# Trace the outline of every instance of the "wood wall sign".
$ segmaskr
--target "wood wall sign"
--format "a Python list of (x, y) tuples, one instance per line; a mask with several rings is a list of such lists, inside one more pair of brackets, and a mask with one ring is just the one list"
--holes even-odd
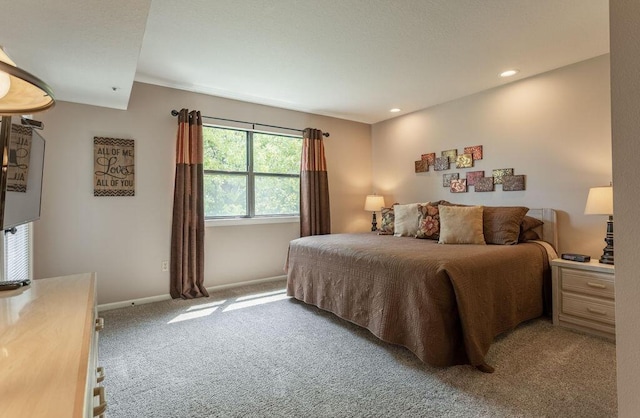
[(94, 196), (135, 196), (135, 170), (134, 147), (134, 140), (130, 139), (123, 139), (99, 137), (94, 137)]
[(32, 137), (32, 128), (15, 124), (12, 123), (8, 149), (8, 157), (7, 176), (6, 191), (21, 192), (25, 193), (27, 191), (28, 175)]

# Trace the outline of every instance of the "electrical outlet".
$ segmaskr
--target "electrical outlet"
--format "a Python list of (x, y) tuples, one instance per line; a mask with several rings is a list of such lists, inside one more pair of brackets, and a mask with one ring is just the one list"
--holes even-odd
[(169, 267), (169, 264), (167, 260), (163, 260), (161, 264), (161, 268), (162, 272), (167, 272)]

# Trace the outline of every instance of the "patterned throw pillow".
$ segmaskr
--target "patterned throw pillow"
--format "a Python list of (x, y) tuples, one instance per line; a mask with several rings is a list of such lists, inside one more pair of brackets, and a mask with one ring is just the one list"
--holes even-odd
[(416, 238), (438, 240), (440, 231), (440, 223), (439, 210), (437, 205), (432, 205), (428, 204), (424, 205), (419, 204), (418, 207), (419, 218), (418, 227)]
[(389, 208), (381, 208), (381, 221), (379, 230), (378, 235), (394, 235), (394, 227), (395, 219), (393, 206)]

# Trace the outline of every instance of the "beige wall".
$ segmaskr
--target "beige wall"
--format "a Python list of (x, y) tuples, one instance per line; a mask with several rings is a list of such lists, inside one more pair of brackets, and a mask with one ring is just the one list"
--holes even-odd
[[(606, 55), (430, 108), (373, 125), (372, 132), (374, 187), (378, 193), (383, 194), (387, 202), (409, 202), (444, 199), (465, 204), (504, 205), (522, 205), (532, 208), (549, 207), (558, 210), (560, 251), (584, 253), (600, 258), (604, 245), (606, 216), (587, 216), (583, 214), (589, 187), (609, 184), (612, 178), (611, 159), (609, 57)], [(496, 168), (514, 168), (516, 174), (526, 174), (526, 191), (504, 193), (498, 185), (495, 192), (477, 193), (470, 188), (469, 193), (453, 194), (442, 186), (442, 174), (469, 171), (483, 169), (488, 176)], [(414, 162), (424, 153), (463, 148), (471, 145), (483, 145), (484, 156), (473, 169), (456, 169), (418, 174), (414, 173)]]
[[(124, 111), (60, 102), (51, 110), (37, 116), (46, 124), (43, 135), (47, 140), (41, 219), (35, 223), (35, 277), (40, 278), (96, 270), (99, 279), (98, 298), (100, 304), (168, 294), (169, 273), (161, 272), (161, 260), (169, 260), (174, 168), (175, 141), (178, 120), (169, 114), (172, 109), (188, 108), (200, 110), (206, 115), (300, 128), (310, 126), (330, 132), (331, 136), (325, 142), (329, 175), (333, 232), (366, 231), (370, 226), (370, 214), (363, 211), (364, 197), (370, 192), (371, 176), (370, 125), (143, 84), (135, 83), (128, 110)], [(288, 242), (299, 235), (299, 224), (283, 224), (207, 227), (205, 239), (206, 257), (205, 286), (215, 286), (282, 275)], [(136, 197), (93, 197), (93, 136), (128, 138), (136, 139)]]
[(640, 3), (636, 0), (610, 0), (612, 115), (612, 133), (615, 225), (616, 300), (617, 366), (619, 417), (637, 417), (640, 413), (640, 398), (637, 391), (640, 386), (640, 333), (638, 324), (640, 317), (640, 258), (638, 211), (640, 204), (640, 196), (636, 179), (638, 175), (638, 157), (640, 153), (640, 79), (638, 71), (640, 67)]

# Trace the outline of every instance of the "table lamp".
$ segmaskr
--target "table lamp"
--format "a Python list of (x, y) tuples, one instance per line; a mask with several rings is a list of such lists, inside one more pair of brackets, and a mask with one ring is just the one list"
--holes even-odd
[(613, 244), (614, 240), (613, 235), (613, 186), (605, 186), (603, 187), (594, 187), (590, 189), (588, 196), (584, 213), (590, 215), (608, 215), (607, 227), (605, 241), (607, 245), (603, 250), (603, 254), (599, 261), (600, 263), (614, 265), (614, 248)]
[(365, 202), (364, 210), (373, 212), (372, 219), (372, 226), (371, 231), (377, 231), (376, 211), (380, 211), (379, 210), (386, 205), (385, 204), (383, 196), (375, 195), (367, 195)]

